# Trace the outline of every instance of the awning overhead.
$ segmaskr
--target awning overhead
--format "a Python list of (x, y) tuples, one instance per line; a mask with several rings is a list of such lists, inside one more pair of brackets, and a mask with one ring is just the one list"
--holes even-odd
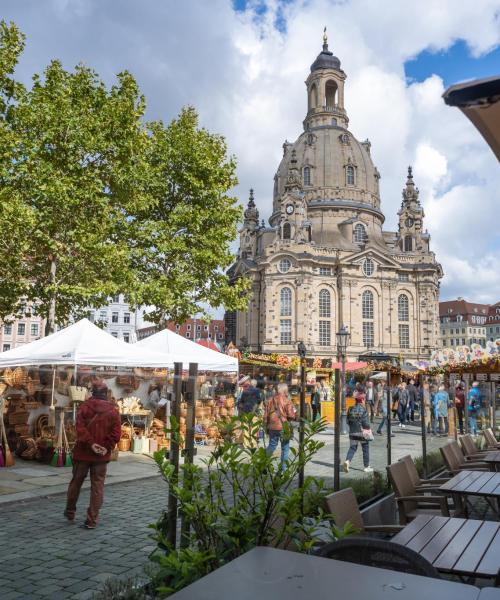
[(492, 149), (498, 160), (500, 160), (500, 76), (487, 78), (450, 86), (442, 96), (446, 104), (457, 107), (468, 117)]
[(223, 353), (212, 350), (179, 335), (168, 329), (164, 329), (159, 332), (136, 343), (134, 346), (159, 352), (164, 352), (170, 356), (177, 362), (182, 362), (186, 370), (189, 363), (198, 363), (198, 371), (234, 372), (238, 370), (238, 362), (237, 358), (229, 356)]
[(102, 366), (131, 367), (147, 367), (164, 368), (173, 366), (173, 359), (165, 353), (159, 353), (144, 347), (138, 347), (115, 338), (99, 328), (86, 319), (82, 319), (76, 323), (48, 336), (6, 352), (0, 353), (0, 368), (17, 366), (56, 365), (79, 365)]

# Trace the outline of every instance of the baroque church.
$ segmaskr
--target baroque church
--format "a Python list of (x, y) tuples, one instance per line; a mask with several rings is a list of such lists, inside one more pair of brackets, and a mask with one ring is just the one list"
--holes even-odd
[(226, 313), (226, 340), (255, 352), (296, 355), (299, 340), (305, 343), (309, 356), (330, 358), (336, 354), (336, 332), (345, 324), (351, 334), (348, 356), (354, 358), (365, 351), (381, 351), (408, 359), (425, 359), (438, 344), (438, 312), (439, 280), (444, 274), (430, 247), (430, 237), (423, 225), (424, 214), (410, 166), (403, 191), (397, 232), (384, 231), (379, 188), (380, 173), (372, 162), (370, 141), (359, 142), (348, 129), (349, 121), (344, 103), (345, 73), (338, 58), (329, 50), (325, 32), (323, 49), (311, 66), (307, 81), (307, 113), (303, 123), (303, 131), (295, 142), (283, 144), (283, 157), (274, 178), (273, 205), (268, 227), (260, 221), (252, 190), (240, 232), (240, 246), (237, 259), (227, 273), (233, 280), (243, 275), (252, 281), (248, 311)]

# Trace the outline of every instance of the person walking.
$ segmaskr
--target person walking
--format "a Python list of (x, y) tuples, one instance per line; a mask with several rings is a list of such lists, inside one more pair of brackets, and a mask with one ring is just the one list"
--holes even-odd
[(349, 473), (350, 464), (358, 448), (358, 443), (361, 443), (362, 452), (363, 458), (364, 472), (369, 473), (373, 472), (373, 468), (370, 467), (369, 454), (369, 443), (362, 431), (371, 431), (368, 412), (365, 406), (365, 394), (359, 391), (355, 398), (356, 404), (350, 407), (347, 413), (347, 421), (349, 429), (349, 434), (350, 444), (344, 464), (344, 471)]
[(366, 403), (370, 413), (370, 422), (374, 424), (375, 410), (375, 390), (372, 381), (368, 381), (366, 385)]
[(400, 423), (399, 424), (399, 428), (404, 428), (407, 426), (405, 425), (409, 409), (409, 396), (408, 391), (406, 387), (406, 382), (401, 382), (399, 386), (398, 395), (398, 408), (397, 410)]
[(281, 444), (281, 459), (280, 461), (281, 469), (284, 470), (289, 454), (289, 446), (291, 437), (291, 428), (290, 421), (295, 420), (296, 412), (293, 404), (289, 397), (287, 384), (279, 384), (277, 394), (266, 401), (264, 411), (264, 421), (269, 437), (269, 443), (265, 453), (272, 455), (277, 448), (279, 441)]
[(321, 393), (320, 384), (316, 383), (313, 390), (311, 394), (312, 420), (314, 421), (318, 418), (318, 414), (321, 419)]
[(380, 416), (381, 410), (383, 414), (381, 403), (385, 403), (385, 381), (382, 380), (377, 382), (375, 386), (375, 401), (374, 408), (375, 416)]
[(411, 378), (407, 387), (408, 397), (408, 402), (407, 421), (415, 422), (415, 409), (418, 405), (417, 389), (415, 385), (415, 381)]
[(449, 395), (445, 388), (443, 384), (439, 385), (437, 394), (435, 395), (436, 417), (439, 423), (439, 431), (441, 435), (448, 435), (448, 409), (450, 402)]
[(421, 391), (421, 399), (420, 399), (424, 421), (424, 427), (427, 434), (431, 433), (432, 422), (432, 418), (431, 393), (430, 386), (428, 382), (424, 382), (420, 387)]
[(241, 382), (241, 394), (237, 402), (238, 414), (244, 414), (255, 413), (257, 410), (259, 405), (262, 401), (260, 390), (257, 389), (255, 380), (251, 381), (248, 377)]
[(457, 413), (460, 433), (462, 436), (464, 433), (464, 421), (465, 401), (466, 401), (464, 389), (461, 383), (458, 383), (455, 388), (455, 395), (454, 400)]
[(121, 421), (117, 408), (107, 400), (108, 388), (104, 381), (98, 381), (93, 384), (92, 396), (80, 405), (76, 421), (76, 442), (73, 452), (73, 473), (67, 492), (66, 508), (63, 515), (72, 523), (75, 519), (77, 503), (82, 485), (89, 472), (91, 484), (90, 501), (86, 519), (81, 526), (88, 529), (95, 529), (98, 522), (99, 512), (103, 502), (104, 492), (104, 485), (108, 463), (111, 457), (111, 452), (115, 447), (121, 436)]
[(469, 430), (472, 435), (476, 436), (478, 431), (477, 424), (477, 417), (480, 412), (481, 408), (481, 392), (479, 388), (479, 383), (476, 381), (474, 381), (470, 390), (467, 397), (469, 417)]

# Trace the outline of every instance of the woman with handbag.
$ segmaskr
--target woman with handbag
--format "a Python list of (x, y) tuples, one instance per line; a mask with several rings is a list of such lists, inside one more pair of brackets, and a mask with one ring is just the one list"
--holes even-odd
[(295, 409), (293, 404), (289, 397), (287, 384), (279, 384), (277, 394), (266, 401), (265, 405), (264, 420), (269, 437), (269, 444), (266, 450), (268, 455), (272, 455), (277, 448), (279, 441), (281, 444), (281, 469), (285, 470), (285, 465), (288, 459), (290, 440), (292, 436), (292, 428), (289, 422), (295, 420)]
[(350, 407), (347, 413), (347, 421), (349, 429), (349, 433), (350, 445), (344, 465), (344, 471), (349, 473), (350, 464), (358, 447), (358, 443), (361, 443), (362, 452), (363, 456), (364, 472), (369, 473), (373, 472), (373, 468), (369, 465), (369, 442), (373, 440), (373, 434), (371, 430), (368, 412), (365, 406), (365, 396), (362, 392), (358, 392), (356, 396), (356, 402), (355, 406)]

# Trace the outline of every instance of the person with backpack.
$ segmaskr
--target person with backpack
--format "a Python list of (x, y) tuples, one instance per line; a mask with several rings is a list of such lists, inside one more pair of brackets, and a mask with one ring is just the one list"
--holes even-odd
[(292, 428), (290, 422), (295, 420), (296, 412), (293, 404), (289, 397), (287, 384), (279, 384), (277, 394), (266, 401), (264, 411), (264, 421), (269, 437), (269, 443), (266, 451), (268, 455), (272, 455), (278, 447), (278, 443), (281, 442), (281, 459), (280, 461), (281, 469), (284, 470), (289, 454), (289, 450), (290, 440), (292, 436)]
[(92, 396), (80, 405), (76, 421), (76, 443), (72, 453), (73, 463), (73, 474), (68, 488), (66, 507), (64, 515), (71, 523), (75, 519), (77, 503), (82, 485), (89, 472), (91, 484), (90, 501), (86, 519), (81, 526), (87, 529), (95, 529), (98, 522), (99, 511), (103, 503), (105, 478), (112, 451), (120, 439), (121, 435), (121, 422), (118, 410), (108, 399), (108, 388), (105, 382), (101, 380), (94, 383), (92, 390)]
[(472, 435), (477, 436), (477, 417), (481, 409), (481, 391), (479, 387), (479, 382), (474, 381), (470, 390), (467, 397), (469, 417), (469, 430)]

